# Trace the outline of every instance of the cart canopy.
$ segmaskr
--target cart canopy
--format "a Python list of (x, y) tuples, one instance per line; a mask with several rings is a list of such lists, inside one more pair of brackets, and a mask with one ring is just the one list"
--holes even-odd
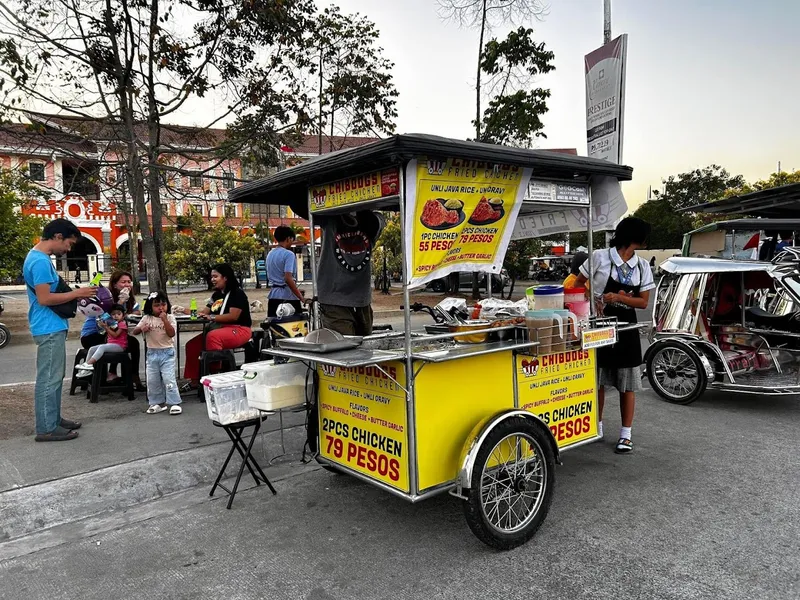
[(620, 182), (632, 179), (632, 168), (596, 159), (541, 150), (534, 150), (459, 140), (424, 134), (402, 134), (362, 146), (319, 156), (265, 178), (247, 183), (229, 192), (229, 201), (256, 204), (287, 205), (302, 218), (308, 218), (308, 191), (310, 186), (402, 164), (416, 157), (452, 157), (513, 165), (533, 169), (533, 176), (540, 179), (565, 180), (587, 183), (597, 176), (610, 177)]
[(719, 258), (677, 257), (672, 257), (661, 264), (660, 268), (664, 271), (671, 274), (716, 273), (732, 272), (736, 273), (751, 272), (770, 272), (776, 268), (772, 263), (754, 261), (734, 260)]

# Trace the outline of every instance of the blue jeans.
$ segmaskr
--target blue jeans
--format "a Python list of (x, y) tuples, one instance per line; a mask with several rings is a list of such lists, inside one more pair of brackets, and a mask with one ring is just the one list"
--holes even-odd
[(36, 378), (34, 394), (35, 424), (36, 434), (42, 434), (52, 433), (60, 424), (61, 418), (61, 401), (63, 382), (66, 369), (66, 344), (67, 330), (33, 337), (37, 347)]
[(178, 388), (175, 371), (175, 348), (157, 349), (148, 348), (146, 355), (146, 374), (148, 401), (149, 405), (161, 404), (165, 402), (169, 405), (177, 405), (181, 403), (181, 399)]

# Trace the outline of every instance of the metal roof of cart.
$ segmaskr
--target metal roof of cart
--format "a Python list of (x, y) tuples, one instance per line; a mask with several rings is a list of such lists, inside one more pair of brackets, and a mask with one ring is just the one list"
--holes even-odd
[(307, 217), (309, 186), (358, 175), (367, 171), (387, 168), (421, 156), (432, 158), (452, 157), (533, 168), (533, 178), (572, 180), (585, 183), (593, 176), (609, 176), (625, 182), (632, 178), (632, 168), (601, 160), (541, 150), (534, 150), (452, 139), (424, 134), (402, 134), (355, 148), (342, 150), (310, 159), (297, 166), (284, 170), (265, 178), (247, 183), (229, 192), (229, 201), (258, 204), (289, 205), (296, 214)]

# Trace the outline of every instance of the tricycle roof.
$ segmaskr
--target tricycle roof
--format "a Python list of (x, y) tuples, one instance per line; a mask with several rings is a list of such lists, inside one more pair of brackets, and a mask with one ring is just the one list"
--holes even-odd
[(718, 273), (736, 272), (740, 273), (749, 272), (770, 272), (776, 268), (772, 263), (766, 262), (735, 260), (720, 258), (676, 257), (671, 257), (659, 266), (664, 271), (671, 274)]
[(739, 219), (720, 221), (711, 223), (689, 232), (689, 235), (714, 231), (739, 231), (743, 232), (774, 231), (795, 231), (800, 230), (800, 219), (794, 218), (743, 218)]
[(450, 157), (533, 168), (533, 178), (568, 180), (587, 183), (593, 176), (609, 176), (621, 181), (632, 179), (632, 168), (602, 160), (543, 150), (536, 150), (452, 139), (424, 134), (404, 134), (394, 136), (355, 148), (341, 150), (310, 159), (295, 167), (286, 169), (268, 177), (244, 184), (229, 193), (229, 199), (234, 202), (290, 206), (294, 212), (304, 217), (308, 214), (308, 190), (310, 186), (357, 175), (370, 171), (400, 166), (409, 160), (422, 156), (437, 158)]

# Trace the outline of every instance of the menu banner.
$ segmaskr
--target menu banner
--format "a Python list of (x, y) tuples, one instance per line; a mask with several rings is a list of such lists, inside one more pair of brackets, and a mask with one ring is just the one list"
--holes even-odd
[(517, 355), (516, 361), (519, 408), (538, 415), (550, 429), (559, 447), (562, 448), (597, 437), (598, 409), (596, 399), (596, 363), (594, 350), (576, 350), (537, 356)]
[(399, 195), (399, 169), (389, 169), (387, 170), (373, 172), (320, 185), (311, 187), (309, 191), (310, 197), (310, 209), (312, 213), (339, 207)]
[(409, 162), (406, 168), (406, 180), (415, 184), (406, 186), (407, 194), (405, 254), (408, 268), (409, 286), (413, 288), (455, 272), (478, 272), (499, 273), (531, 174), (531, 169), (508, 165), (456, 158), (432, 159), (422, 157)]

